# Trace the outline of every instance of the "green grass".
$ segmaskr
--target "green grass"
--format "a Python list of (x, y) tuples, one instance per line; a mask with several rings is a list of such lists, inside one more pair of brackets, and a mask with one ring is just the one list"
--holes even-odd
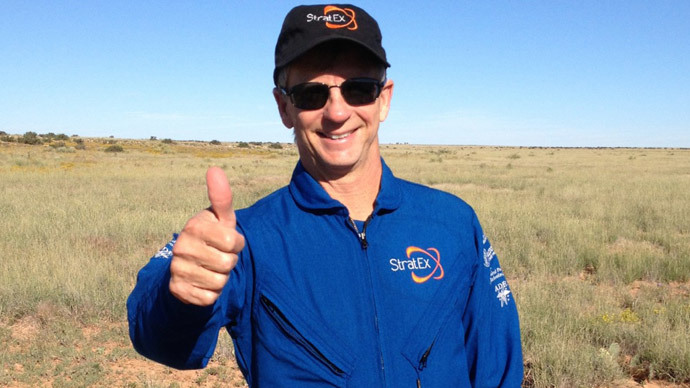
[[(614, 386), (620, 381), (660, 379), (670, 383), (690, 383), (690, 241), (690, 149), (550, 149), (391, 145), (383, 147), (384, 158), (398, 176), (455, 193), (474, 207), (512, 285), (521, 318), (528, 387)], [(194, 213), (207, 206), (204, 178), (208, 165), (223, 166), (234, 190), (236, 207), (244, 207), (288, 182), (297, 155), (294, 146), (220, 144), (117, 140), (125, 153), (102, 152), (116, 140), (93, 139), (69, 140), (57, 147), (0, 142), (0, 354), (0, 385), (32, 386), (49, 383), (58, 386), (116, 385), (138, 387), (215, 386), (238, 373), (232, 366), (232, 346), (225, 335), (210, 367), (189, 377), (144, 361), (131, 350), (126, 334), (125, 303), (139, 269)], [(140, 362), (147, 367), (122, 369), (119, 365)]]

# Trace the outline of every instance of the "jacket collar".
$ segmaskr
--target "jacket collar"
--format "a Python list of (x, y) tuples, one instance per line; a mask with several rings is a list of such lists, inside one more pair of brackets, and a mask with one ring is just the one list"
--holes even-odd
[[(319, 212), (340, 213), (347, 214), (347, 210), (343, 204), (332, 198), (323, 188), (304, 168), (301, 162), (298, 162), (293, 172), (292, 178), (289, 186), (289, 190), (294, 200), (298, 206), (308, 211), (315, 212)], [(376, 199), (374, 213), (376, 214), (387, 211), (393, 211), (399, 207), (401, 199), (401, 194), (398, 180), (382, 159), (382, 173), (380, 189)]]

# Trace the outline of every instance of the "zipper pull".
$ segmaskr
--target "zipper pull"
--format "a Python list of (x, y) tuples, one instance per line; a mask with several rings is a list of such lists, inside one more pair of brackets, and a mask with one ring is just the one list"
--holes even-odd
[(355, 221), (350, 217), (348, 217), (348, 220), (350, 224), (358, 236), (359, 237), (360, 243), (363, 249), (367, 249), (368, 245), (368, 242), (366, 238), (366, 229), (369, 222), (371, 218), (371, 216), (370, 215), (364, 223), (362, 231), (360, 232), (357, 226)]
[(366, 238), (366, 223), (365, 226), (363, 230), (359, 235), (360, 236), (361, 244), (364, 249), (367, 249), (368, 245), (368, 242)]
[(427, 364), (427, 360), (429, 355), (432, 348), (433, 347), (429, 347), (426, 351), (422, 356), (420, 360), (420, 365), (419, 363), (420, 370), (426, 368)]
[(433, 343), (425, 352), (420, 359), (418, 370), (417, 387), (417, 388), (421, 388), (421, 379), (419, 376), (419, 372), (420, 374), (422, 370), (426, 368), (427, 364), (427, 360), (431, 350), (433, 346)]

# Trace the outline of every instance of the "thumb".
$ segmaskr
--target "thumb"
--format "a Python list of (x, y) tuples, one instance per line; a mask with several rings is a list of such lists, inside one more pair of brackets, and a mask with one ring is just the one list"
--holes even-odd
[(211, 206), (211, 210), (215, 215), (219, 221), (228, 221), (234, 223), (235, 221), (235, 216), (232, 204), (233, 197), (229, 182), (223, 170), (218, 167), (211, 167), (207, 170), (206, 179), (208, 196)]

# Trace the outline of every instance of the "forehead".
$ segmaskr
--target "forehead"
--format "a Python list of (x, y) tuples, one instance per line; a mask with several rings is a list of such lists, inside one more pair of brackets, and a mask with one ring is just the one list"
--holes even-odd
[(288, 73), (288, 84), (291, 85), (312, 80), (324, 75), (336, 75), (344, 78), (363, 77), (367, 77), (378, 78), (381, 65), (378, 61), (370, 52), (358, 45), (346, 42), (340, 42), (335, 44), (317, 46), (295, 61), (290, 65)]

